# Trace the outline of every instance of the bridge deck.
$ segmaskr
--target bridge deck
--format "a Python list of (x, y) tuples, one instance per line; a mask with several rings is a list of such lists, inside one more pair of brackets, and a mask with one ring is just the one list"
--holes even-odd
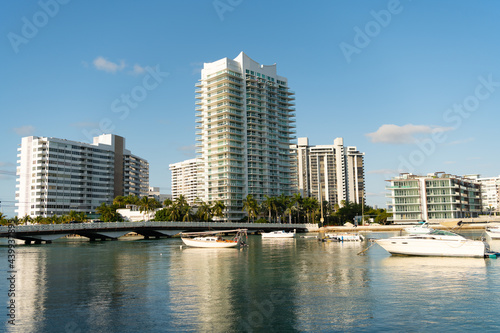
[(77, 234), (91, 239), (100, 238), (116, 238), (120, 235), (130, 232), (134, 232), (146, 236), (166, 236), (168, 230), (189, 231), (224, 230), (242, 228), (251, 231), (291, 230), (295, 229), (299, 232), (313, 231), (318, 229), (317, 224), (301, 224), (253, 223), (213, 222), (168, 222), (145, 221), (141, 222), (114, 222), (92, 223), (54, 224), (6, 226), (0, 226), (0, 237), (8, 237), (25, 240), (38, 240), (55, 239), (57, 235)]

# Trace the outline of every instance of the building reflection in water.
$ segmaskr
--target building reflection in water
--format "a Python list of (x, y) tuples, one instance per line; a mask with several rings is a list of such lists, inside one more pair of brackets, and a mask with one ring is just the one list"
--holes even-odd
[(184, 248), (177, 254), (172, 254), (172, 266), (168, 274), (168, 279), (170, 287), (170, 302), (173, 315), (173, 322), (180, 326), (197, 324), (196, 331), (213, 332), (218, 331), (222, 332), (231, 331), (234, 326), (234, 280), (239, 270), (238, 266), (244, 264), (239, 260), (246, 256), (242, 250), (232, 248), (228, 249), (220, 248)]

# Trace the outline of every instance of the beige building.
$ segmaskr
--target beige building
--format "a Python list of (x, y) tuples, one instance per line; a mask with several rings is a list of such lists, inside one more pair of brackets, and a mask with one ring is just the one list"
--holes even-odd
[(21, 217), (26, 215), (33, 216), (65, 215), (71, 210), (92, 214), (99, 205), (104, 202), (110, 204), (117, 195), (130, 195), (143, 196), (148, 194), (149, 184), (149, 165), (147, 161), (133, 154), (125, 148), (125, 138), (110, 134), (104, 134), (95, 138), (91, 144), (55, 138), (30, 136), (22, 138), (21, 146), (18, 150), (17, 185), (16, 196), (17, 215)]
[(291, 151), (295, 158), (294, 171), (296, 175), (294, 184), (303, 197), (313, 196), (319, 199), (321, 194), (322, 198), (333, 205), (336, 204), (341, 205), (342, 200), (355, 203), (362, 203), (365, 194), (364, 189), (364, 153), (358, 151), (356, 147), (352, 146), (344, 147), (343, 138), (335, 138), (333, 145), (309, 145), (308, 137), (298, 138), (298, 143), (290, 146)]
[(195, 158), (168, 165), (171, 171), (172, 196), (172, 200), (176, 199), (181, 195), (183, 195), (187, 202), (192, 206), (198, 198), (203, 198), (202, 186), (201, 185), (203, 164), (201, 159)]

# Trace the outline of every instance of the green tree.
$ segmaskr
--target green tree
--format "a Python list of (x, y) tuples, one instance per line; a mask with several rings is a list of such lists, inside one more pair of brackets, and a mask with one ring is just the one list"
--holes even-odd
[(104, 201), (101, 205), (96, 208), (96, 213), (101, 215), (100, 219), (105, 222), (113, 222), (120, 221), (121, 219), (120, 215), (116, 212), (117, 206), (111, 205), (108, 206)]
[(273, 222), (272, 219), (272, 213), (274, 210), (275, 205), (275, 201), (276, 201), (274, 197), (270, 197), (266, 195), (263, 197), (265, 198), (263, 202), (262, 203), (263, 208), (268, 211), (269, 217), (269, 221), (270, 223)]
[(213, 216), (218, 217), (221, 219), (225, 218), (224, 217), (224, 212), (226, 209), (226, 207), (223, 201), (219, 200), (213, 203), (212, 208)]
[(118, 196), (114, 198), (113, 203), (115, 205), (119, 208), (125, 208), (127, 203), (128, 198), (124, 196)]
[(0, 212), (0, 224), (2, 225), (6, 225), (8, 224), (8, 220), (6, 219), (6, 215), (4, 215), (4, 214)]
[(243, 209), (241, 210), (246, 210), (247, 212), (248, 218), (248, 222), (250, 222), (250, 218), (254, 220), (257, 215), (258, 211), (258, 202), (253, 198), (254, 197), (250, 194), (249, 193), (243, 201)]
[(153, 211), (158, 208), (162, 206), (161, 205), (158, 201), (153, 198), (150, 198), (146, 196), (143, 196), (138, 203), (139, 208), (141, 213), (144, 212), (146, 213), (146, 219), (149, 220), (150, 212)]
[(211, 221), (212, 219), (212, 210), (210, 204), (207, 203), (200, 199), (197, 199), (197, 207), (196, 216), (199, 221)]

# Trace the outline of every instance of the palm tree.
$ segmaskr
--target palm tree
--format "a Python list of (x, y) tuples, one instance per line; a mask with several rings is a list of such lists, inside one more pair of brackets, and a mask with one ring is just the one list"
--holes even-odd
[(292, 214), (295, 209), (295, 202), (293, 197), (288, 197), (286, 203), (285, 209), (285, 213), (288, 214), (289, 219), (288, 219), (289, 224), (293, 223), (292, 222)]
[(270, 197), (266, 195), (265, 194), (265, 199), (262, 203), (262, 205), (269, 213), (269, 221), (271, 224), (272, 220), (272, 213), (274, 205), (275, 198), (274, 197)]
[(0, 212), (0, 224), (3, 225), (8, 223), (7, 218), (6, 220), (6, 215), (4, 215), (4, 214)]
[(111, 206), (105, 205), (107, 204), (103, 202), (100, 206), (96, 208), (96, 213), (101, 215), (100, 219), (105, 222), (111, 222), (116, 221), (120, 219), (119, 215), (116, 211), (116, 206), (110, 205)]
[(153, 198), (150, 198), (146, 196), (144, 196), (139, 202), (140, 212), (146, 212), (147, 218), (148, 221), (150, 217), (149, 213), (157, 208), (161, 207), (161, 205), (158, 201)]
[(172, 201), (172, 200), (168, 198), (164, 200), (163, 205), (163, 206), (167, 208), (171, 206), (173, 202)]
[(253, 221), (257, 214), (258, 210), (258, 204), (251, 194), (248, 194), (244, 200), (243, 201), (243, 209), (241, 210), (246, 210), (248, 215), (248, 222), (250, 222), (250, 218), (253, 217)]
[(80, 214), (73, 210), (71, 210), (65, 217), (66, 222), (75, 221), (80, 222), (80, 218), (81, 218)]
[(21, 222), (17, 216), (14, 217), (10, 219), (9, 218), (9, 223), (10, 223), (17, 225), (21, 223), (19, 222)]
[(297, 218), (296, 223), (300, 223), (300, 212), (302, 209), (302, 205), (303, 199), (300, 193), (296, 193), (295, 195), (294, 193), (292, 200), (295, 205), (295, 208), (297, 212)]
[(126, 205), (128, 200), (127, 197), (122, 196), (118, 196), (114, 198), (113, 203), (115, 205), (119, 208), (125, 208)]
[(32, 218), (28, 215), (27, 214), (20, 220), (24, 223), (22, 224), (27, 224), (27, 223), (32, 221)]
[(225, 217), (224, 216), (224, 212), (226, 208), (226, 207), (223, 201), (219, 200), (217, 201), (215, 201), (212, 206), (212, 210), (213, 216), (221, 218)]
[(209, 204), (200, 199), (197, 199), (198, 207), (196, 214), (197, 218), (201, 221), (210, 221), (212, 218), (212, 212), (211, 208)]
[(307, 218), (308, 223), (310, 223), (310, 216), (319, 206), (317, 199), (313, 197), (307, 197), (303, 199), (303, 206), (306, 212)]

